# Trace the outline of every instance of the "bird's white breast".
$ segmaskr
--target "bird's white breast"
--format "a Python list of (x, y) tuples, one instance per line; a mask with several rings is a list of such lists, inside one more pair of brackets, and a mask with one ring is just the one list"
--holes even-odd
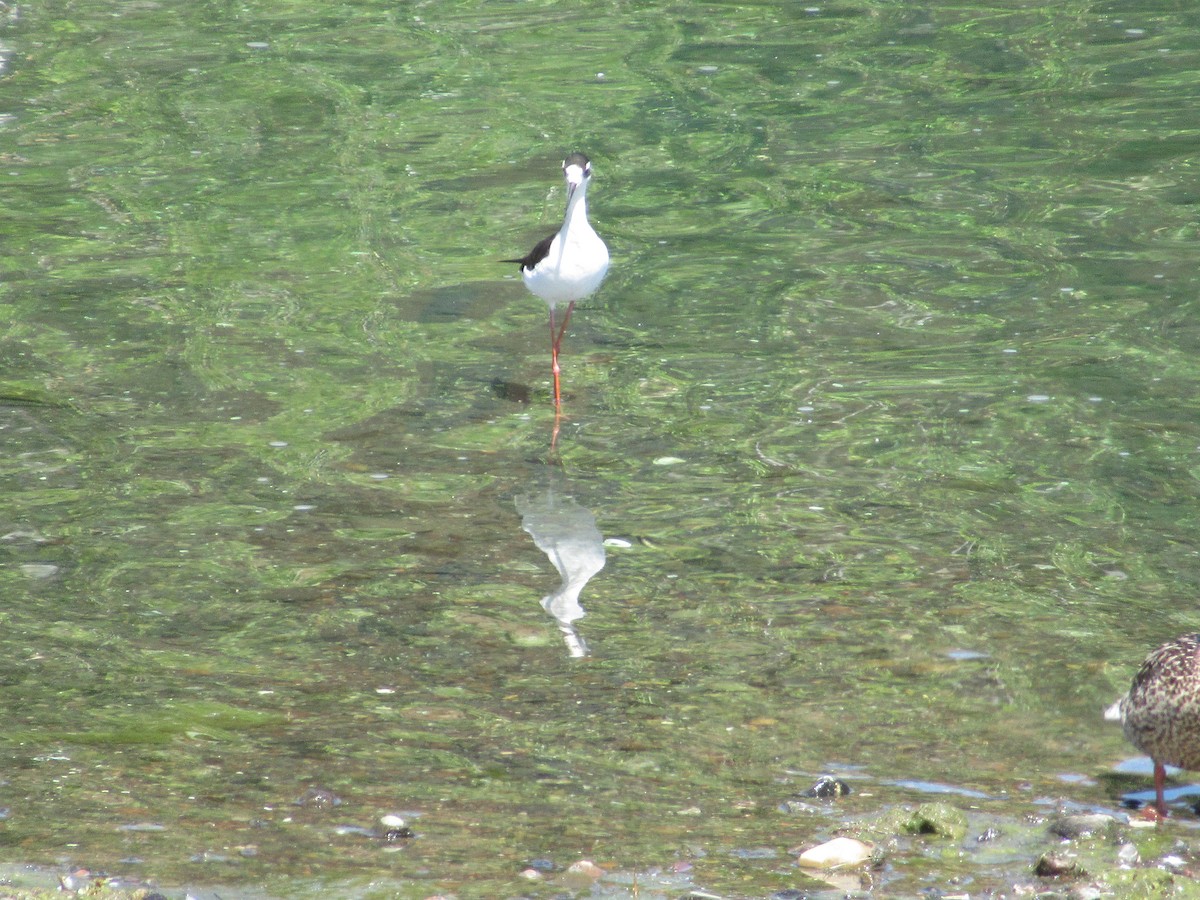
[(529, 290), (552, 306), (560, 302), (573, 302), (592, 294), (602, 283), (609, 265), (609, 255), (606, 245), (590, 226), (576, 222), (567, 232), (566, 240), (562, 232), (555, 236), (548, 253), (533, 269), (522, 271), (523, 280)]

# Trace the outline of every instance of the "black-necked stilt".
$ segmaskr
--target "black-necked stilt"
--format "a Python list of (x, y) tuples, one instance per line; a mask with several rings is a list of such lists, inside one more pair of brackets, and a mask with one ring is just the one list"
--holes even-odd
[[(523, 258), (503, 261), (519, 263), (523, 280), (530, 291), (547, 302), (549, 309), (555, 408), (561, 409), (559, 354), (560, 345), (576, 301), (593, 293), (603, 281), (609, 265), (609, 254), (605, 244), (592, 228), (587, 217), (586, 192), (592, 173), (589, 158), (577, 152), (568, 156), (562, 164), (567, 190), (566, 212), (560, 229), (540, 242)], [(556, 326), (556, 305), (563, 302), (568, 304), (561, 326)]]

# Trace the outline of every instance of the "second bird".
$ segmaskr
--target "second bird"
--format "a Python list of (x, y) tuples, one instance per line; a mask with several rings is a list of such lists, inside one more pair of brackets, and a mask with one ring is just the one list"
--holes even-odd
[(1155, 809), (1160, 819), (1168, 815), (1164, 796), (1166, 764), (1192, 770), (1200, 770), (1200, 634), (1189, 634), (1163, 644), (1148, 656), (1136, 674), (1129, 691), (1106, 711), (1104, 718), (1121, 722), (1125, 736), (1132, 744), (1152, 758), (1155, 790)]
[[(553, 384), (556, 410), (561, 408), (560, 371), (558, 360), (560, 346), (576, 301), (585, 298), (596, 290), (604, 279), (609, 263), (608, 248), (589, 223), (587, 215), (587, 187), (592, 175), (590, 161), (586, 155), (576, 152), (568, 156), (562, 164), (567, 190), (566, 212), (559, 230), (538, 243), (524, 258), (503, 261), (519, 263), (523, 281), (531, 292), (545, 301), (549, 307)], [(567, 303), (561, 326), (556, 322), (556, 310), (559, 303)]]

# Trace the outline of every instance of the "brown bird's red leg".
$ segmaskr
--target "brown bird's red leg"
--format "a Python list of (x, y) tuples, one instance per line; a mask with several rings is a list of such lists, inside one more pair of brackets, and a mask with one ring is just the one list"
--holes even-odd
[(1156, 760), (1154, 762), (1154, 780), (1156, 795), (1156, 808), (1159, 815), (1163, 819), (1167, 818), (1168, 814), (1164, 798), (1165, 778), (1165, 766)]

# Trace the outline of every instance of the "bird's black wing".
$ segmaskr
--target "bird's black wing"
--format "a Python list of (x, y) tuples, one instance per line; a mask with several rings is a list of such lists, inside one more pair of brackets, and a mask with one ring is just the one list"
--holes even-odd
[(538, 243), (534, 247), (526, 256), (520, 259), (505, 259), (499, 261), (509, 263), (519, 263), (522, 270), (533, 270), (541, 260), (548, 256), (552, 242), (559, 232), (554, 232)]

